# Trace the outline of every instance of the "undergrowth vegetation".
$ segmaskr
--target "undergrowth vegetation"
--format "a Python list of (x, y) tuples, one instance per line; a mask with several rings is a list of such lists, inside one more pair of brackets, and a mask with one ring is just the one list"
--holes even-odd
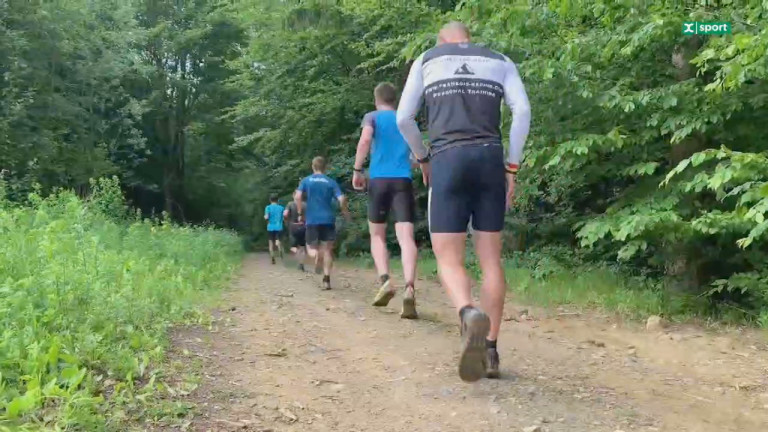
[[(745, 310), (732, 303), (712, 300), (709, 296), (693, 294), (677, 288), (655, 278), (641, 273), (629, 274), (624, 266), (604, 263), (593, 263), (569, 249), (561, 247), (550, 247), (529, 250), (524, 252), (509, 252), (503, 259), (509, 292), (516, 302), (553, 308), (564, 306), (581, 310), (595, 310), (614, 315), (622, 319), (641, 320), (651, 315), (661, 315), (676, 322), (696, 322), (707, 325), (731, 324), (735, 325), (749, 324), (768, 329), (768, 313), (756, 314)], [(430, 250), (422, 250), (419, 255), (418, 272), (421, 277), (438, 281), (437, 261)], [(468, 243), (466, 262), (471, 275), (476, 281), (481, 281), (481, 270), (471, 247)], [(352, 264), (373, 269), (373, 261), (370, 255), (361, 255), (350, 260)], [(399, 257), (393, 256), (390, 262), (392, 275), (399, 276), (402, 268)]]
[(149, 412), (162, 415), (152, 408), (153, 395), (164, 389), (160, 367), (166, 345), (167, 330), (172, 323), (200, 323), (207, 318), (199, 306), (226, 282), (238, 264), (241, 249), (239, 239), (232, 233), (208, 227), (181, 227), (163, 220), (144, 220), (131, 216), (124, 205), (117, 180), (103, 180), (92, 183), (93, 195), (84, 201), (71, 192), (61, 191), (45, 198), (33, 193), (25, 206), (0, 201), (0, 325), (0, 430), (127, 430), (126, 422)]

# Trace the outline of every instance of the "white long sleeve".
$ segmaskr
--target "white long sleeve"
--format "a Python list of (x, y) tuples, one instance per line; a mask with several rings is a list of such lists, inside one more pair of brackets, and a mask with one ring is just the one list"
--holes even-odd
[(422, 159), (428, 155), (428, 150), (424, 145), (422, 141), (422, 136), (415, 118), (421, 106), (423, 98), (424, 86), (422, 72), (422, 55), (414, 61), (401, 96), (396, 116), (398, 128), (410, 147), (411, 151), (415, 154), (417, 158)]
[(508, 162), (518, 166), (521, 160), (525, 143), (530, 130), (531, 116), (531, 107), (523, 84), (515, 65), (511, 60), (507, 59), (506, 66), (506, 73), (503, 86), (504, 90), (504, 97), (506, 104), (510, 107), (513, 116), (509, 134), (509, 151)]

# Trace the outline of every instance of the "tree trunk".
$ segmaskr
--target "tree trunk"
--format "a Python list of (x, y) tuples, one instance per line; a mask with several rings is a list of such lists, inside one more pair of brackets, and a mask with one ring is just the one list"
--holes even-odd
[[(665, 274), (678, 282), (677, 286), (686, 291), (693, 291), (699, 288), (702, 282), (701, 273), (701, 262), (696, 257), (696, 252), (690, 245), (683, 241), (679, 241), (667, 246), (666, 252)], [(677, 46), (670, 59), (677, 70), (677, 80), (684, 81), (695, 78), (697, 71), (690, 62), (704, 43), (698, 36), (692, 36), (681, 46)], [(668, 158), (672, 166), (676, 166), (683, 160), (706, 148), (707, 140), (703, 134), (695, 132), (678, 144), (672, 144)]]

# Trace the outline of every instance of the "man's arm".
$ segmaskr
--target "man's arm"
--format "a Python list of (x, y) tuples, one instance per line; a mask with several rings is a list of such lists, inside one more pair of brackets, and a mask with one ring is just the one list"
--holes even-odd
[(373, 139), (374, 129), (373, 118), (371, 112), (363, 118), (362, 131), (358, 142), (356, 155), (354, 165), (354, 171), (362, 171), (363, 166), (370, 151), (371, 145)]
[(401, 96), (397, 112), (397, 124), (400, 132), (408, 143), (411, 150), (418, 159), (423, 159), (428, 155), (428, 151), (422, 141), (422, 136), (415, 119), (422, 102), (423, 93), (424, 89), (422, 71), (422, 55), (414, 61)]
[(269, 206), (268, 206), (266, 207), (265, 208), (264, 215), (264, 219), (268, 221), (269, 219), (269, 214), (268, 210)]
[(303, 193), (306, 188), (306, 178), (300, 182), (298, 189), (294, 192), (294, 201), (298, 215), (302, 216), (304, 211), (303, 206)]
[(302, 206), (303, 193), (301, 190), (297, 190), (294, 195), (294, 201), (296, 208), (297, 213), (302, 216), (304, 210)]
[(333, 181), (334, 196), (335, 196), (339, 203), (341, 212), (346, 216), (349, 216), (348, 202), (346, 197), (341, 190), (337, 182)]
[(511, 60), (507, 59), (504, 86), (505, 101), (512, 111), (513, 116), (509, 134), (509, 154), (508, 161), (509, 167), (513, 170), (517, 170), (522, 157), (524, 146), (530, 129), (531, 117), (531, 107), (522, 81), (515, 65)]

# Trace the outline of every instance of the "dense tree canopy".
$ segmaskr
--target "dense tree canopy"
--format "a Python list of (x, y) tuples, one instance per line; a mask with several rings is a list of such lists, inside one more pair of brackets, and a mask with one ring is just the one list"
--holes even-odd
[[(381, 80), (402, 86), (411, 60), (434, 43), (437, 28), (449, 19), (461, 19), (471, 27), (474, 39), (504, 53), (517, 62), (532, 103), (534, 123), (526, 151), (515, 211), (508, 218), (511, 248), (559, 245), (597, 261), (619, 261), (629, 269), (672, 281), (676, 287), (737, 299), (758, 309), (768, 305), (767, 260), (768, 160), (762, 140), (768, 95), (766, 53), (768, 49), (768, 2), (555, 0), (545, 1), (482, 0), (389, 2), (384, 8), (380, 0), (294, 1), (163, 1), (71, 0), (59, 2), (0, 0), (0, 167), (9, 197), (21, 201), (33, 188), (67, 187), (87, 195), (90, 178), (117, 173), (133, 203), (147, 213), (166, 211), (179, 221), (200, 222), (207, 220), (250, 234), (262, 230), (258, 216), (270, 191), (287, 198), (313, 155), (330, 157), (333, 176), (348, 184), (361, 116), (373, 108), (372, 89)], [(343, 250), (351, 253), (365, 248), (363, 197), (352, 193), (357, 220), (347, 227)], [(723, 36), (687, 36), (680, 33), (683, 21), (719, 21), (732, 23), (732, 34)], [(418, 234), (423, 245), (428, 241), (422, 217)]]

